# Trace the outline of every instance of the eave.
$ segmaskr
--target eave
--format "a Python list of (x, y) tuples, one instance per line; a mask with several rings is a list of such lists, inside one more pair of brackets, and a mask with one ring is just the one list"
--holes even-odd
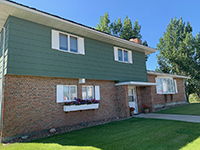
[(185, 76), (181, 75), (177, 75), (173, 74), (164, 73), (152, 71), (147, 71), (147, 74), (159, 76), (163, 77), (167, 77), (178, 78), (186, 79), (190, 79), (190, 77)]

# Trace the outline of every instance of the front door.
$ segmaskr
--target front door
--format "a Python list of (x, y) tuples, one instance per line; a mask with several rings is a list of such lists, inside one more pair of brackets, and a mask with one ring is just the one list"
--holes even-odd
[(129, 107), (134, 107), (135, 109), (134, 114), (138, 114), (138, 109), (137, 100), (136, 87), (134, 86), (129, 86), (128, 89), (129, 104)]

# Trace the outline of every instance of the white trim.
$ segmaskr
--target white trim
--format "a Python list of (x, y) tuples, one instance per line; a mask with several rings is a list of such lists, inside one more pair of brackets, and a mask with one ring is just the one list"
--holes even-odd
[[(3, 96), (4, 82), (4, 61), (5, 57), (4, 59), (5, 55), (5, 49), (6, 35), (6, 29), (5, 27), (0, 25), (0, 26), (3, 30), (3, 32), (1, 35), (2, 36), (3, 33), (3, 41), (2, 44), (3, 44), (2, 47), (2, 64), (1, 68), (2, 66), (1, 70), (2, 68), (1, 72), (2, 70), (1, 74), (2, 78), (1, 76), (1, 82), (0, 97), (0, 120), (1, 118), (0, 123), (0, 131), (2, 131), (2, 112), (3, 100)], [(2, 142), (2, 138), (0, 141), (1, 142)]]
[(174, 82), (175, 93), (178, 93), (177, 83), (175, 79)]
[(128, 82), (123, 82), (115, 84), (115, 86), (125, 85), (129, 85), (140, 86), (156, 86), (157, 84), (157, 83), (143, 82), (137, 82), (132, 81)]
[(100, 86), (96, 85), (98, 86), (95, 86), (95, 100), (100, 100)]
[(57, 90), (57, 94), (56, 101), (58, 103), (64, 102), (63, 95), (63, 85), (57, 85), (56, 92)]
[(85, 55), (85, 49), (84, 42), (84, 38), (80, 37), (78, 37), (78, 44), (77, 42), (78, 46), (78, 53), (84, 55)]
[[(132, 51), (130, 50), (115, 46), (114, 47), (114, 60), (118, 62), (127, 63), (131, 63), (132, 64), (133, 63), (132, 58)], [(122, 50), (122, 61), (119, 61), (118, 53), (119, 49)], [(124, 61), (124, 51), (126, 51), (128, 55), (128, 61)]]
[(128, 51), (128, 59), (129, 63), (133, 64), (131, 63), (133, 63), (132, 56), (132, 51)]
[(51, 41), (52, 49), (59, 49), (59, 32), (55, 30), (52, 30), (51, 34), (52, 32), (51, 37)]
[(163, 73), (151, 71), (147, 71), (147, 74), (161, 76), (168, 77), (181, 78), (186, 79), (190, 79), (190, 77), (179, 75), (170, 74), (166, 73)]
[(68, 106), (64, 105), (63, 110), (63, 111), (68, 112), (72, 111), (85, 110), (94, 109), (98, 109), (99, 107), (99, 103), (95, 104), (90, 104), (78, 105), (74, 105)]
[(116, 47), (114, 47), (114, 60), (117, 61), (118, 61), (118, 48)]
[(157, 82), (156, 89), (156, 93), (158, 93), (158, 85), (159, 87), (157, 78), (155, 78), (156, 84)]
[[(53, 39), (51, 39), (52, 45), (52, 49), (55, 49), (60, 51), (65, 52), (76, 54), (80, 54), (85, 55), (84, 40), (84, 38), (71, 34), (68, 34), (70, 33), (54, 30), (52, 30), (52, 34), (51, 38)], [(66, 50), (60, 49), (60, 42), (59, 37), (60, 39), (60, 34), (63, 34), (67, 36), (68, 40), (68, 50)], [(74, 37), (77, 38), (77, 52), (71, 52), (70, 49), (70, 37)]]

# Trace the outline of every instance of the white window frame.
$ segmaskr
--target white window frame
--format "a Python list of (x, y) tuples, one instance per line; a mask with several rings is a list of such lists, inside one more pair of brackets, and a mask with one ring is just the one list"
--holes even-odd
[[(133, 63), (132, 58), (132, 52), (133, 51), (122, 48), (114, 46), (114, 60), (120, 62), (127, 63), (131, 63), (132, 64)], [(118, 50), (122, 50), (122, 60), (121, 62), (118, 58)], [(124, 61), (124, 51), (127, 51), (128, 53), (128, 61)]]
[[(87, 100), (88, 98), (88, 87), (92, 87), (92, 99), (94, 99), (94, 86), (92, 85), (82, 85), (82, 98), (83, 100)], [(87, 88), (86, 95), (86, 99), (83, 99), (83, 87), (86, 87)]]
[[(80, 54), (85, 55), (84, 40), (84, 38), (71, 34), (64, 32), (60, 31), (52, 30), (52, 49), (55, 49), (60, 51), (65, 52), (76, 54)], [(68, 50), (66, 50), (60, 49), (60, 34), (66, 35), (68, 38)], [(71, 52), (70, 49), (70, 37), (74, 37), (77, 38), (77, 52)]]
[(178, 93), (177, 81), (175, 79), (174, 82), (175, 93)]
[[(161, 93), (158, 91), (159, 85), (156, 86), (156, 90), (157, 94), (174, 94), (179, 92), (176, 90), (176, 86), (174, 82), (173, 78), (169, 77), (157, 77), (156, 80), (157, 85), (158, 83), (158, 79), (161, 79), (162, 81), (162, 90), (163, 92)], [(167, 83), (167, 78), (168, 80), (169, 78), (172, 82), (172, 84), (173, 90), (175, 92), (169, 92), (168, 84), (166, 84), (166, 87), (164, 87), (163, 81), (165, 78)], [(167, 92), (164, 92), (164, 90), (165, 89), (163, 88), (167, 88)]]
[(70, 87), (75, 87), (76, 91), (76, 99), (77, 97), (77, 85), (57, 85), (57, 103), (63, 102), (67, 102), (76, 101), (74, 99), (72, 100), (68, 99), (70, 100), (64, 100), (64, 92), (63, 89), (64, 91), (64, 86), (68, 86), (69, 88), (69, 99), (70, 97)]

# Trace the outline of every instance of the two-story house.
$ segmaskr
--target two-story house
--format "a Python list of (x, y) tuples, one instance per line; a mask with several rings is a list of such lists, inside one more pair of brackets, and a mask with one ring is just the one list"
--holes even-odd
[[(14, 137), (35, 132), (49, 129), (59, 127), (119, 117), (126, 118), (130, 116), (129, 109), (130, 106), (134, 107), (136, 114), (143, 111), (142, 104), (149, 105), (151, 111), (158, 107), (175, 104), (185, 103), (183, 80), (188, 77), (152, 72), (147, 72), (146, 68), (145, 55), (153, 53), (157, 50), (144, 46), (139, 39), (132, 39), (130, 41), (113, 36), (75, 22), (10, 1), (0, 0), (0, 7), (1, 45), (1, 64), (0, 71), (1, 75), (0, 112), (1, 116), (0, 121), (0, 128), (2, 141), (6, 141)], [(64, 102), (74, 102), (76, 98), (87, 100), (95, 99), (99, 103), (92, 107), (84, 105), (77, 109), (73, 109), (63, 106)]]

